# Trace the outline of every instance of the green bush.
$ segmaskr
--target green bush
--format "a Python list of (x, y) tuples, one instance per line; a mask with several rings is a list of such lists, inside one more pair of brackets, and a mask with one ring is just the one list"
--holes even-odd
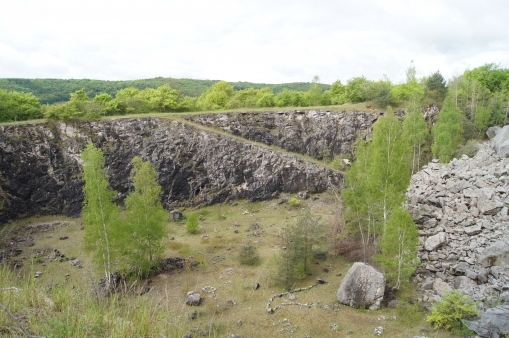
[(199, 227), (198, 214), (196, 213), (195, 213), (188, 215), (186, 218), (186, 230), (188, 233), (195, 234), (199, 232)]
[(290, 205), (290, 206), (294, 207), (298, 207), (300, 205), (300, 201), (296, 198), (295, 197), (291, 198), (288, 202)]
[(241, 250), (239, 256), (239, 262), (244, 265), (248, 265), (252, 266), (258, 264), (260, 260), (256, 247), (252, 245), (244, 245)]
[(468, 319), (477, 315), (479, 311), (475, 308), (477, 303), (459, 291), (452, 291), (443, 296), (441, 301), (435, 303), (432, 309), (431, 315), (428, 316), (426, 320), (434, 325), (435, 329), (444, 328), (453, 331), (462, 331), (462, 326), (461, 319)]

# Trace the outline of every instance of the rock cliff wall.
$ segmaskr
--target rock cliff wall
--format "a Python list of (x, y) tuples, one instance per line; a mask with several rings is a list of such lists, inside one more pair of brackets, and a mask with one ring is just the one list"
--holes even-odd
[(189, 125), (165, 119), (142, 118), (138, 119), (113, 119), (94, 122), (79, 122), (0, 126), (0, 223), (20, 216), (61, 213), (71, 215), (79, 214), (83, 197), (82, 189), (80, 153), (88, 142), (92, 142), (103, 150), (109, 172), (110, 186), (118, 192), (118, 201), (123, 201), (130, 188), (131, 159), (136, 155), (153, 162), (159, 174), (158, 182), (163, 188), (163, 205), (170, 210), (178, 205), (210, 204), (233, 199), (261, 200), (275, 197), (281, 192), (293, 193), (301, 191), (322, 192), (330, 185), (339, 185), (342, 179), (340, 173), (303, 160), (296, 156), (280, 153), (226, 136), (198, 129)]
[(485, 302), (487, 308), (499, 302), (509, 301), (509, 159), (496, 154), (488, 144), (483, 144), (474, 159), (465, 155), (459, 160), (455, 159), (448, 164), (431, 163), (413, 176), (407, 193), (409, 198), (408, 207), (419, 229), (421, 243), (419, 254), (421, 262), (414, 280), (421, 285), (424, 301), (435, 301), (447, 291), (456, 289), (461, 290), (476, 300)]
[(294, 110), (292, 111), (232, 113), (191, 115), (186, 119), (205, 125), (215, 127), (232, 134), (251, 140), (280, 147), (288, 151), (309, 155), (318, 159), (326, 158), (331, 159), (336, 155), (353, 153), (353, 146), (357, 137), (366, 138), (371, 136), (371, 125), (380, 117), (378, 112), (362, 112), (350, 111), (334, 112), (322, 110)]

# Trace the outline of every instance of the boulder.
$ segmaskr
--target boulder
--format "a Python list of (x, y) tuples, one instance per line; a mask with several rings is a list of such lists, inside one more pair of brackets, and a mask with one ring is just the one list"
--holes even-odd
[(378, 309), (383, 298), (386, 280), (384, 275), (376, 270), (371, 266), (365, 263), (357, 262), (348, 271), (337, 292), (337, 301), (341, 303), (355, 308), (368, 307), (372, 310)]
[(194, 291), (190, 291), (187, 293), (186, 300), (186, 304), (192, 306), (197, 306), (200, 304), (201, 300), (201, 295)]
[(509, 305), (502, 305), (493, 308), (487, 309), (486, 312), (481, 315), (479, 319), (474, 321), (462, 320), (462, 321), (469, 329), (474, 331), (479, 336), (484, 338), (499, 337), (509, 334)]
[(509, 153), (509, 126), (504, 126), (490, 141), (491, 145), (494, 149), (497, 154), (504, 157), (508, 157)]
[(182, 217), (182, 212), (179, 210), (175, 210), (177, 209), (170, 211), (169, 216), (170, 221), (175, 221), (173, 222), (180, 220)]
[(479, 257), (477, 263), (483, 267), (500, 266), (509, 265), (509, 245), (502, 241), (498, 241), (486, 248), (486, 249)]
[(494, 126), (487, 129), (486, 134), (487, 135), (489, 139), (491, 139), (496, 136), (496, 134), (503, 128), (496, 126)]
[(446, 241), (446, 235), (443, 231), (433, 236), (428, 237), (425, 242), (424, 245), (424, 249), (428, 251), (433, 251), (437, 249), (443, 245)]
[(447, 292), (452, 291), (454, 290), (452, 288), (448, 283), (438, 280), (434, 282), (433, 286), (433, 290), (440, 296), (444, 296)]

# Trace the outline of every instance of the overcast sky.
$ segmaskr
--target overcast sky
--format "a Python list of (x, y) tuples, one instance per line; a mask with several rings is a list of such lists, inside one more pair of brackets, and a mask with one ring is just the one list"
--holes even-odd
[(429, 0), (415, 1), (337, 0), (333, 1), (291, 0), (197, 1), (189, 0), (167, 1), (142, 0), (134, 1), (88, 1), (2, 0), (0, 14), (0, 78), (82, 78), (112, 80), (144, 79), (159, 76), (167, 77), (274, 83), (309, 82), (317, 74), (323, 83), (331, 83), (338, 79), (345, 83), (348, 78), (363, 75), (372, 80), (379, 80), (385, 73), (395, 84), (405, 80), (405, 72), (413, 59), (419, 78), (438, 70), (447, 78), (487, 63), (495, 63), (509, 69), (509, 1), (505, 0)]

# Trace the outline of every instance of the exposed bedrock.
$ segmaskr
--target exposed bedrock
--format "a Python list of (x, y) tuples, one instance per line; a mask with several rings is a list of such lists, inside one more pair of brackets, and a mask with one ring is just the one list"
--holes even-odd
[(130, 188), (131, 159), (136, 155), (153, 162), (159, 174), (158, 182), (163, 188), (163, 205), (170, 210), (179, 205), (210, 204), (233, 199), (261, 200), (275, 197), (281, 192), (293, 193), (301, 191), (322, 192), (332, 185), (339, 185), (342, 179), (340, 173), (303, 160), (296, 156), (281, 153), (226, 136), (198, 129), (188, 125), (166, 119), (148, 118), (133, 119), (128, 118), (89, 122), (35, 124), (0, 126), (0, 223), (22, 216), (60, 213), (77, 216), (81, 209), (83, 183), (81, 179), (82, 165), (80, 154), (88, 142), (92, 142), (103, 150), (109, 172), (110, 186), (118, 192), (118, 201), (123, 201)]
[(355, 140), (360, 137), (365, 139), (371, 137), (372, 125), (379, 117), (379, 112), (366, 112), (348, 111), (334, 112), (323, 110), (288, 110), (275, 112), (256, 112), (190, 115), (186, 119), (205, 125), (211, 126), (244, 138), (270, 145), (274, 145), (289, 151), (309, 155), (318, 159), (326, 158), (331, 159), (336, 155), (353, 153)]

